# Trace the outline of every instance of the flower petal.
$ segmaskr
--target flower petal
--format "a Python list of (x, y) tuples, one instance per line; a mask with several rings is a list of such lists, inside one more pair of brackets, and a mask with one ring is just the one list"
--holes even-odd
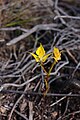
[(42, 58), (42, 62), (45, 62), (47, 59), (51, 54), (51, 53), (46, 55)]
[(35, 58), (36, 62), (39, 62), (40, 60), (38, 56), (33, 53), (29, 53)]
[(52, 57), (54, 58), (57, 63), (58, 61), (56, 57)]
[(45, 54), (45, 51), (41, 43), (40, 46), (36, 51), (36, 53), (41, 60), (42, 58)]
[(58, 48), (54, 47), (53, 54), (54, 52), (54, 58), (56, 61), (61, 60), (61, 53)]

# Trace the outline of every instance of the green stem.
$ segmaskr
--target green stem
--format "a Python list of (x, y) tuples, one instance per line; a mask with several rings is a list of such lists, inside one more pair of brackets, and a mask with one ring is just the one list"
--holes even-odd
[(55, 60), (52, 64), (50, 70), (49, 68), (48, 76), (50, 76), (50, 74), (53, 68), (56, 63), (56, 62)]

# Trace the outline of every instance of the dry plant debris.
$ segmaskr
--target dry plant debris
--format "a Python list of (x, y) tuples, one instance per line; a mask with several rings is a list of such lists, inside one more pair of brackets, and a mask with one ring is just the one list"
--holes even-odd
[(80, 0), (33, 0), (18, 0), (20, 1), (12, 0), (1, 0), (0, 3), (0, 120), (80, 120), (80, 99), (79, 101), (80, 93), (80, 36)]

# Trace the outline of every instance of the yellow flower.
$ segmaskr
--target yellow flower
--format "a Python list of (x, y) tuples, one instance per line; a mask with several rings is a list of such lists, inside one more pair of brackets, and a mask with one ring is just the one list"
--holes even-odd
[(35, 58), (36, 62), (45, 62), (50, 54), (48, 54), (46, 55), (45, 51), (41, 43), (40, 45), (36, 51), (36, 54), (32, 53), (30, 54)]
[(60, 61), (61, 59), (61, 53), (58, 48), (54, 47), (53, 53), (54, 55), (53, 59), (54, 58), (57, 63), (59, 59)]

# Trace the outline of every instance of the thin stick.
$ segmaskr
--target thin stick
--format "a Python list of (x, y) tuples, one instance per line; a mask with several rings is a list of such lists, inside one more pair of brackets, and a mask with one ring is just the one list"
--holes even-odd
[[(62, 98), (58, 100), (54, 103), (50, 105), (52, 107), (60, 102), (66, 98), (68, 96), (66, 96), (62, 97)], [(71, 95), (71, 93), (67, 94), (70, 95)]]
[(57, 16), (53, 19), (56, 20), (58, 18), (63, 18), (74, 19), (80, 20), (80, 17), (79, 16), (75, 17), (77, 16)]
[(62, 120), (63, 120), (71, 115), (75, 114), (73, 115), (78, 114), (80, 113), (80, 109), (79, 111), (77, 111), (70, 113), (62, 118)]
[(30, 102), (29, 100), (29, 120), (33, 120), (33, 102)]
[[(17, 104), (19, 103), (22, 98), (23, 98), (24, 94), (22, 94), (18, 99), (14, 105), (10, 113), (8, 120), (11, 120), (12, 115), (15, 109)], [(29, 85), (30, 84), (28, 84), (25, 89), (24, 91), (25, 93), (27, 89), (28, 91)]]
[(23, 116), (25, 115), (16, 110), (13, 111), (16, 113), (24, 119), (26, 120), (30, 120), (25, 116)]
[[(38, 92), (33, 92), (35, 91), (29, 92), (19, 91), (15, 90), (17, 91), (13, 90), (2, 90), (1, 92), (0, 90), (0, 94), (20, 94), (31, 95), (35, 96), (39, 95), (40, 96), (44, 96), (44, 93)], [(62, 97), (60, 96), (64, 97), (62, 96), (71, 97), (80, 97), (80, 94), (70, 94), (72, 95), (68, 94), (61, 94), (51, 93), (48, 93), (45, 95), (49, 97), (52, 96)]]
[(28, 31), (28, 32), (21, 35), (20, 36), (13, 39), (9, 42), (7, 44), (8, 46), (13, 45), (25, 38), (32, 34), (33, 33), (39, 30), (59, 30), (53, 27), (55, 27), (55, 24), (39, 24), (41, 25), (37, 25)]
[(0, 87), (0, 91), (2, 91), (2, 89), (10, 86), (19, 87), (23, 87), (23, 86), (28, 84), (33, 81), (39, 77), (40, 77), (40, 74), (30, 79), (23, 83), (19, 85), (19, 84), (10, 83), (6, 83), (4, 84)]

